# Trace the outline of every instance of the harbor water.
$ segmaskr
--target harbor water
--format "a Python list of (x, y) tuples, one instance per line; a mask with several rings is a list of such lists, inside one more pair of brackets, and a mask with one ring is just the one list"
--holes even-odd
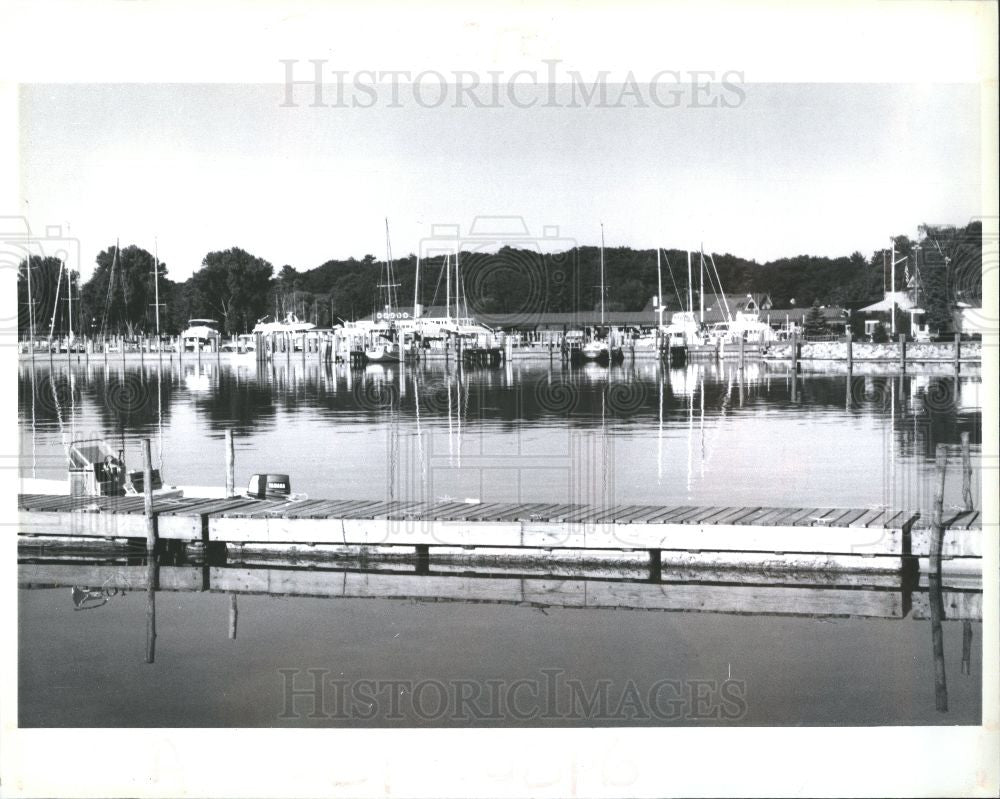
[[(484, 726), (640, 724), (975, 724), (980, 720), (981, 628), (977, 618), (944, 617), (948, 710), (935, 709), (935, 674), (925, 585), (840, 585), (829, 575), (818, 580), (839, 590), (837, 602), (817, 606), (765, 604), (732, 573), (711, 580), (712, 607), (689, 602), (685, 613), (484, 601), (425, 602), (380, 595), (320, 596), (329, 586), (359, 576), (313, 564), (313, 594), (263, 589), (239, 593), (224, 588), (156, 591), (156, 659), (146, 663), (148, 601), (133, 577), (87, 586), (104, 597), (81, 608), (74, 590), (43, 577), (45, 557), (28, 557), (19, 568), (19, 709), (21, 726)], [(673, 370), (650, 360), (610, 367), (516, 362), (499, 369), (456, 369), (453, 364), (351, 368), (295, 358), (262, 365), (247, 361), (156, 361), (143, 363), (20, 363), (18, 383), (22, 478), (65, 479), (68, 442), (97, 436), (124, 450), (130, 468), (138, 468), (139, 440), (148, 438), (165, 483), (192, 486), (225, 484), (224, 431), (235, 431), (237, 484), (256, 472), (289, 473), (293, 491), (315, 498), (626, 504), (930, 509), (935, 446), (946, 444), (951, 461), (944, 506), (961, 505), (960, 435), (971, 434), (975, 506), (980, 498), (981, 382), (976, 374), (791, 374), (786, 364), (693, 363)], [(771, 591), (785, 578), (750, 581)], [(680, 581), (668, 591), (709, 590)], [(584, 582), (561, 587), (562, 594), (588, 590)], [(103, 565), (111, 576), (137, 567)], [(233, 572), (212, 579), (244, 579)]]

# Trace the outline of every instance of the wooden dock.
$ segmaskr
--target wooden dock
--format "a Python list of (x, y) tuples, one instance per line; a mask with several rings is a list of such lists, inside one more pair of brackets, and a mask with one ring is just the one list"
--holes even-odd
[[(158, 539), (207, 544), (249, 544), (403, 548), (398, 552), (426, 558), (429, 549), (451, 548), (526, 551), (580, 557), (582, 553), (641, 552), (657, 563), (687, 557), (698, 563), (720, 557), (779, 565), (786, 559), (811, 559), (817, 568), (866, 569), (896, 568), (903, 557), (927, 558), (931, 539), (916, 512), (887, 509), (659, 506), (645, 505), (600, 506), (550, 503), (488, 503), (351, 500), (263, 500), (234, 497), (229, 499), (155, 498), (152, 509)], [(23, 494), (18, 497), (20, 534), (28, 536), (79, 536), (93, 538), (146, 538), (143, 497), (80, 497)], [(943, 557), (973, 571), (982, 563), (981, 514), (974, 512), (952, 512), (945, 522)]]

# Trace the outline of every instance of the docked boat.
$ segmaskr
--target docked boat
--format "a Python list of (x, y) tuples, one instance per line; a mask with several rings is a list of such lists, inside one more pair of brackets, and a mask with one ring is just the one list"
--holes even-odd
[(211, 319), (190, 319), (187, 328), (181, 333), (182, 345), (185, 349), (205, 349), (214, 350), (218, 349), (221, 338), (221, 334), (218, 328), (218, 321)]
[(605, 316), (605, 298), (606, 288), (605, 283), (604, 232), (602, 223), (601, 228), (600, 266), (600, 325), (604, 332), (604, 338), (599, 338), (595, 329), (590, 332), (590, 340), (585, 342), (582, 346), (571, 353), (571, 361), (590, 362), (606, 365), (613, 363), (621, 363), (624, 359), (624, 354), (620, 346), (611, 340), (612, 332), (604, 326)]
[(273, 333), (284, 334), (301, 334), (312, 330), (316, 327), (313, 323), (298, 319), (294, 313), (288, 313), (284, 320), (276, 320), (268, 322), (266, 316), (260, 319), (256, 324), (250, 334), (260, 333), (265, 335), (269, 335)]
[(403, 349), (400, 342), (401, 332), (397, 325), (399, 315), (396, 311), (396, 289), (400, 286), (395, 280), (388, 221), (386, 218), (385, 223), (386, 247), (386, 259), (381, 283), (376, 286), (381, 290), (381, 298), (383, 302), (383, 311), (378, 315), (379, 321), (370, 330), (364, 349), (366, 362), (376, 364), (397, 363), (403, 360)]

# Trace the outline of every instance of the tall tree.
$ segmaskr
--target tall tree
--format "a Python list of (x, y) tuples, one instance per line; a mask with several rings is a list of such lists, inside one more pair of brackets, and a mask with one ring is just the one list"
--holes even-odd
[(236, 247), (227, 250), (211, 252), (206, 255), (199, 270), (194, 273), (189, 281), (188, 298), (193, 316), (217, 318), (227, 333), (245, 332), (250, 329), (257, 320), (268, 313), (268, 299), (271, 287), (273, 267), (270, 263)]
[[(154, 278), (154, 256), (136, 245), (129, 245), (118, 249), (113, 244), (99, 253), (96, 258), (97, 267), (91, 277), (82, 287), (81, 296), (88, 332), (109, 332), (120, 333), (152, 332), (155, 326), (153, 305), (155, 301)], [(166, 264), (160, 262), (158, 269), (162, 288), (167, 272)]]

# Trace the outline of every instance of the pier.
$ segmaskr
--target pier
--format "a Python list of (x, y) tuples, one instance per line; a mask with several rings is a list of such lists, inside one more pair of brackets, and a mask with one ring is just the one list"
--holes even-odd
[[(543, 503), (389, 502), (370, 500), (263, 500), (234, 497), (227, 499), (167, 498), (154, 500), (152, 508), (156, 539), (216, 548), (255, 544), (329, 547), (331, 556), (364, 552), (412, 557), (423, 561), (456, 549), (484, 557), (588, 560), (641, 553), (649, 569), (657, 570), (670, 563), (743, 565), (758, 568), (780, 568), (785, 564), (828, 570), (893, 571), (903, 568), (903, 559), (912, 558), (927, 564), (932, 552), (932, 534), (916, 512), (876, 508), (709, 507), (630, 505), (608, 507)], [(68, 536), (88, 538), (148, 539), (144, 497), (64, 497), (48, 495), (19, 495), (21, 536)], [(974, 572), (981, 569), (982, 543), (981, 517), (979, 511), (955, 511), (942, 518), (944, 533), (940, 545), (946, 569)]]

